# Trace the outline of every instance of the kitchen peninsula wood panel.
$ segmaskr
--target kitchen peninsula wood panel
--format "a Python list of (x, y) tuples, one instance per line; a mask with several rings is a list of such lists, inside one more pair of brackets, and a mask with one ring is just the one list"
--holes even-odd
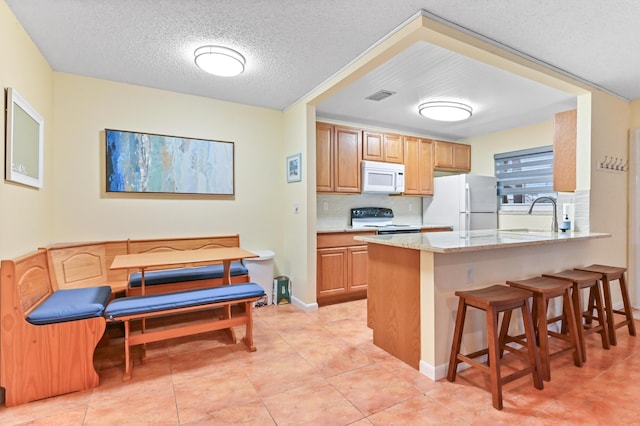
[(420, 265), (420, 252), (416, 250), (385, 246), (371, 243), (368, 250), (369, 255), (368, 272), (372, 278), (368, 289), (367, 308), (367, 325), (373, 329), (373, 338), (374, 344), (395, 356), (414, 368), (419, 369), (421, 349), (420, 306), (420, 270), (416, 265)]

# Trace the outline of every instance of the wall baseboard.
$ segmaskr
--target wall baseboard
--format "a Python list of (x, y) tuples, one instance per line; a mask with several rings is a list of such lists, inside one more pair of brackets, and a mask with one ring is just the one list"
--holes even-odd
[(291, 297), (292, 304), (296, 306), (305, 312), (313, 312), (318, 310), (318, 305), (317, 303), (307, 304), (298, 299), (294, 296)]

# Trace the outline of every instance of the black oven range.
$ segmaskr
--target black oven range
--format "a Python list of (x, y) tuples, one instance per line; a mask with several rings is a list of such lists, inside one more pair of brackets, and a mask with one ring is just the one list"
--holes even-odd
[(393, 222), (394, 214), (392, 209), (380, 207), (360, 207), (351, 209), (351, 224), (353, 229), (369, 229), (373, 228), (377, 230), (377, 235), (382, 235), (408, 233), (420, 233), (420, 227), (411, 225), (397, 224)]

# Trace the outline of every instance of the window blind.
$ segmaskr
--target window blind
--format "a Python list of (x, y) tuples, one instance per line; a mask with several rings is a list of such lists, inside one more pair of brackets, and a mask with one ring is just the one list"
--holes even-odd
[(555, 196), (556, 194), (553, 189), (553, 146), (546, 146), (496, 154), (494, 155), (495, 175), (498, 181), (498, 193), (501, 205), (516, 205), (531, 204), (536, 197), (543, 196)]

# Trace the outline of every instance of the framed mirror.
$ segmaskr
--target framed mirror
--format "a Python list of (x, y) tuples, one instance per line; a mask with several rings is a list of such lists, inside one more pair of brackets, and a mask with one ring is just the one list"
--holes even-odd
[(43, 151), (44, 119), (26, 101), (15, 89), (6, 88), (6, 105), (5, 176), (6, 180), (38, 188), (43, 187)]

